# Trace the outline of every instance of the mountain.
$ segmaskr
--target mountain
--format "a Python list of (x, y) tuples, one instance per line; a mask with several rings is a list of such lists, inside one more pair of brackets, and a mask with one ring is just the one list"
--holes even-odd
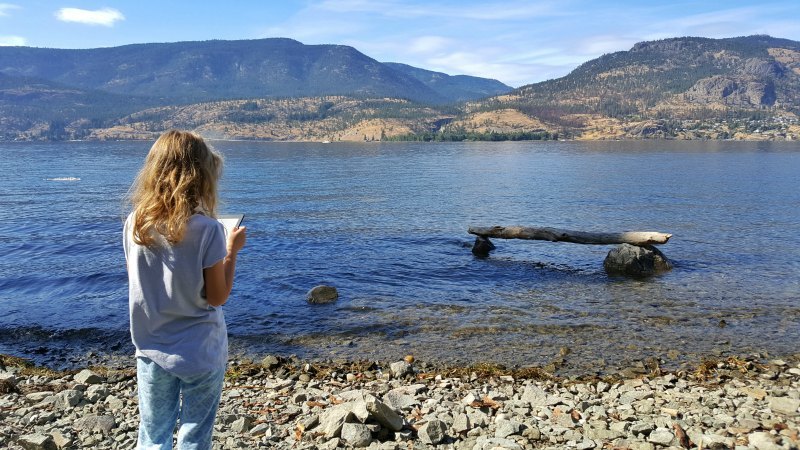
[(476, 77), (452, 78), (438, 90), (435, 83), (425, 83), (404, 71), (381, 63), (348, 46), (334, 45), (306, 45), (290, 39), (275, 38), (256, 40), (183, 42), (128, 45), (118, 47), (78, 50), (19, 47), (0, 47), (0, 73), (10, 76), (32, 77), (76, 88), (187, 103), (236, 98), (296, 97), (332, 95), (403, 98), (430, 104), (450, 103), (459, 100), (474, 86), (481, 86)]
[[(100, 91), (76, 88), (51, 81), (28, 77), (13, 77), (0, 73), (0, 140), (4, 137), (12, 139), (28, 130), (45, 131), (48, 138), (67, 137), (62, 135), (64, 126), (77, 119), (85, 127), (102, 127), (108, 125), (108, 118), (116, 118), (153, 105), (155, 101), (122, 94), (112, 94)], [(56, 129), (49, 131), (48, 127)]]
[(452, 76), (444, 73), (417, 68), (406, 64), (386, 62), (384, 64), (397, 71), (415, 78), (437, 92), (455, 101), (460, 102), (498, 95), (510, 92), (512, 88), (496, 80), (463, 75)]
[[(665, 128), (685, 129), (683, 121), (720, 123), (727, 119), (782, 117), (791, 123), (800, 112), (800, 42), (760, 35), (723, 39), (684, 37), (637, 43), (630, 50), (607, 54), (583, 64), (564, 77), (521, 87), (506, 95), (498, 96), (469, 104), (465, 110), (469, 113), (450, 126), (468, 126), (470, 115), (492, 116), (516, 111), (551, 128), (570, 129), (579, 136), (600, 137), (587, 132), (590, 128), (612, 128), (611, 137), (632, 137), (624, 128), (628, 123), (635, 130), (642, 125), (634, 135), (645, 138), (650, 131), (661, 137), (685, 137)], [(722, 138), (731, 136), (719, 133)]]
[(613, 139), (666, 138), (695, 139), (800, 139), (800, 42), (766, 36), (750, 36), (725, 39), (686, 37), (636, 43), (630, 50), (608, 54), (586, 62), (564, 77), (512, 89), (494, 80), (448, 75), (394, 63), (380, 63), (350, 47), (334, 45), (305, 45), (289, 39), (191, 42), (131, 45), (104, 49), (72, 50), (0, 47), (0, 139), (123, 138), (150, 139), (169, 127), (184, 128), (223, 138), (287, 140), (470, 139)]

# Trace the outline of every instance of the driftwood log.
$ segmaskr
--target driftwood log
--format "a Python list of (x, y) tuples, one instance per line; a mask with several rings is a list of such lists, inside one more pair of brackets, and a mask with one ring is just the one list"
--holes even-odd
[(658, 232), (640, 232), (636, 231), (615, 233), (602, 233), (575, 231), (545, 227), (496, 226), (492, 227), (469, 227), (468, 233), (485, 238), (544, 240), (554, 242), (567, 242), (583, 244), (597, 244), (604, 245), (625, 243), (640, 246), (662, 244), (666, 243), (672, 235)]
[(493, 227), (469, 227), (468, 232), (477, 236), (471, 252), (478, 257), (487, 257), (495, 247), (488, 238), (539, 240), (554, 242), (565, 242), (602, 245), (619, 244), (618, 248), (610, 251), (604, 262), (604, 267), (609, 274), (622, 274), (637, 277), (644, 277), (672, 269), (672, 263), (652, 245), (667, 243), (673, 235), (666, 233), (633, 231), (629, 232), (609, 233), (585, 232), (545, 227), (495, 226)]

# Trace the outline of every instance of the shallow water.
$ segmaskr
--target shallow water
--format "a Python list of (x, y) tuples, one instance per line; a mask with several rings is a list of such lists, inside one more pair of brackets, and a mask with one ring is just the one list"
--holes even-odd
[[(214, 145), (226, 155), (222, 212), (245, 212), (249, 243), (239, 258), (236, 289), (225, 308), (233, 351), (254, 354), (274, 352), (312, 358), (339, 357), (389, 359), (409, 353), (431, 360), (462, 363), (492, 361), (513, 365), (546, 364), (568, 349), (567, 366), (592, 370), (650, 356), (666, 357), (667, 363), (704, 355), (764, 351), (774, 354), (795, 352), (800, 334), (800, 196), (796, 185), (800, 168), (800, 146), (794, 143), (654, 142), (405, 143), (329, 144), (218, 142)], [(96, 355), (131, 353), (127, 329), (127, 291), (120, 232), (126, 192), (150, 144), (141, 142), (73, 143), (0, 143), (0, 256), (0, 352), (26, 356), (54, 366), (68, 366), (91, 350)], [(653, 230), (675, 234), (662, 249), (676, 267), (665, 275), (644, 281), (609, 278), (601, 264), (610, 247), (528, 241), (495, 241), (497, 248), (488, 259), (473, 258), (468, 225), (538, 225), (590, 231)], [(337, 286), (341, 298), (334, 305), (306, 305), (305, 292), (319, 283)]]

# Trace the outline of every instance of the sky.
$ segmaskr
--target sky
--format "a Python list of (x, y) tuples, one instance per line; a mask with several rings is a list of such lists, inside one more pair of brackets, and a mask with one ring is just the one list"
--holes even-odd
[(305, 44), (346, 44), (381, 62), (398, 62), (454, 75), (463, 74), (496, 79), (515, 87), (563, 76), (582, 63), (607, 53), (629, 50), (636, 42), (682, 36), (718, 38), (763, 34), (800, 41), (800, 0), (659, 1), (544, 0), (540, 1), (491, 0), (487, 1), (385, 0), (232, 0), (224, 1), (147, 0), (0, 0), (0, 45), (58, 48), (96, 48), (141, 43), (222, 39), (227, 40), (283, 37), (295, 39)]

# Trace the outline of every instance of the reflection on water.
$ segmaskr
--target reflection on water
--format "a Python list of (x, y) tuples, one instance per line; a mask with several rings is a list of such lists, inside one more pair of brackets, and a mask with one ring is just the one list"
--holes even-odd
[[(339, 357), (389, 359), (411, 352), (424, 359), (452, 362), (494, 361), (514, 365), (545, 364), (568, 349), (567, 364), (582, 371), (652, 356), (689, 358), (723, 352), (767, 351), (776, 354), (793, 352), (800, 337), (800, 198), (795, 179), (800, 167), (800, 149), (796, 144), (717, 142), (485, 143), (337, 145), (219, 142), (215, 145), (226, 154), (222, 212), (245, 212), (249, 243), (240, 258), (234, 295), (225, 309), (234, 350), (247, 353), (282, 352), (313, 358)], [(127, 293), (120, 234), (125, 208), (123, 197), (150, 143), (0, 143), (0, 166), (8, 176), (0, 180), (0, 343), (0, 350), (62, 365), (87, 351), (130, 353), (127, 332)], [(673, 272), (645, 281), (608, 278), (601, 268), (608, 246), (498, 240), (491, 258), (473, 258), (468, 225), (540, 225), (592, 231), (653, 230), (675, 234), (662, 249), (675, 265)], [(307, 305), (304, 300), (309, 288), (324, 283), (338, 287), (341, 299), (334, 305)], [(60, 184), (51, 179), (80, 179)]]

